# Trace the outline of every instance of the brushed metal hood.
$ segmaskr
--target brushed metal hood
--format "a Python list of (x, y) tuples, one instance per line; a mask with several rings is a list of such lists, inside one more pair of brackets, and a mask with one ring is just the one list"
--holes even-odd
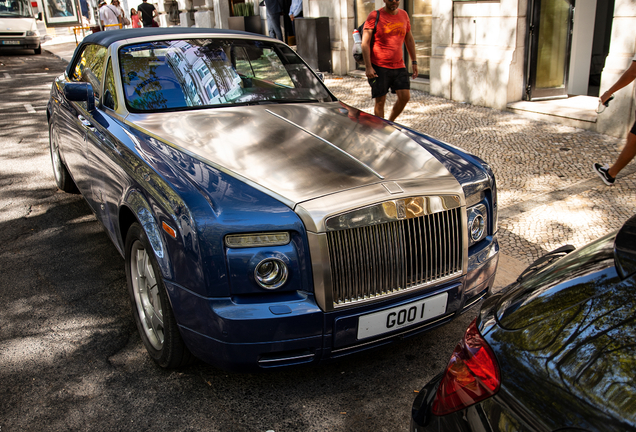
[[(130, 114), (126, 120), (147, 132), (217, 167), (264, 189), (293, 208), (300, 203), (346, 191), (358, 190), (358, 200), (361, 188), (370, 187), (388, 197), (392, 194), (402, 195), (423, 185), (423, 189), (463, 195), (459, 184), (443, 165), (424, 148), (384, 121), (338, 102), (307, 104), (277, 104), (150, 114)], [(403, 188), (399, 184), (410, 185)]]

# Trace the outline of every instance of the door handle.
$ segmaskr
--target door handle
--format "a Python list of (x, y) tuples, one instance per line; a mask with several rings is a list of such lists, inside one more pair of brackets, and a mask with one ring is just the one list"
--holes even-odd
[(91, 122), (88, 120), (82, 115), (78, 115), (78, 119), (79, 119), (83, 126), (93, 131), (95, 130), (95, 129)]

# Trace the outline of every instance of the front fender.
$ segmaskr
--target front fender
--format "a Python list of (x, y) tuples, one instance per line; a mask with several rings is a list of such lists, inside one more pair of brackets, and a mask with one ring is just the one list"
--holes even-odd
[(124, 198), (124, 203), (133, 213), (141, 225), (150, 243), (163, 275), (165, 279), (172, 279), (172, 268), (167, 248), (157, 221), (152, 210), (151, 206), (144, 196), (138, 190), (130, 190)]

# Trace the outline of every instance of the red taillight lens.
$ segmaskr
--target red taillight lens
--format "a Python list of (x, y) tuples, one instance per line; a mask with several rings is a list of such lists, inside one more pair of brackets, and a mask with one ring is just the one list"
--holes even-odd
[(475, 319), (468, 328), (463, 338), (456, 347), (450, 360), (443, 378), (438, 389), (432, 408), (432, 413), (439, 416), (454, 412), (467, 407), (493, 395), (499, 390), (500, 382), (500, 372), (494, 354), (477, 329)]

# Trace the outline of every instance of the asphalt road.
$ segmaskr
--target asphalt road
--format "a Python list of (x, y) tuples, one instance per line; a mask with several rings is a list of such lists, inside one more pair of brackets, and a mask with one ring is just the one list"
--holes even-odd
[(27, 52), (0, 52), (0, 431), (141, 430), (276, 431), (407, 431), (411, 404), (418, 389), (445, 367), (452, 350), (475, 313), (468, 313), (450, 325), (391, 346), (321, 366), (290, 369), (259, 374), (232, 374), (201, 363), (178, 371), (166, 371), (157, 367), (145, 353), (132, 318), (122, 259), (83, 199), (57, 190), (51, 169), (45, 109), (52, 80), (65, 69), (67, 63), (45, 52), (38, 57)]

